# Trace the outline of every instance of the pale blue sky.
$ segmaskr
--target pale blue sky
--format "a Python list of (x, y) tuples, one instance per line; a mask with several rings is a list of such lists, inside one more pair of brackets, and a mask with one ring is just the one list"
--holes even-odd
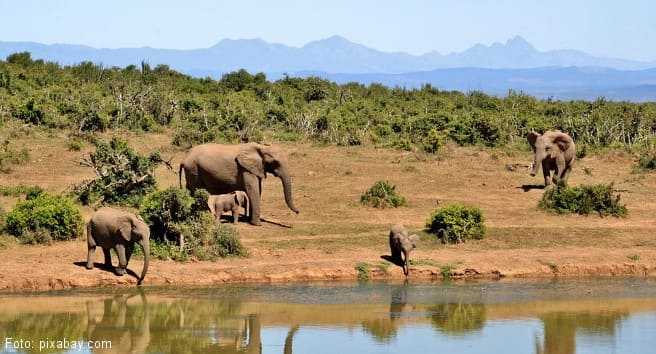
[(595, 55), (656, 61), (656, 1), (650, 0), (450, 0), (377, 0), (339, 0), (307, 1), (290, 0), (176, 1), (75, 0), (67, 1), (0, 0), (0, 41), (33, 41), (45, 43), (68, 43), (110, 48), (144, 46), (185, 49), (209, 47), (223, 38), (256, 38), (296, 46), (336, 34), (377, 49), (388, 51), (404, 51), (417, 54), (435, 50), (444, 53), (463, 50), (477, 43), (490, 44), (496, 41), (502, 42), (515, 35), (521, 35), (541, 50), (556, 49), (580, 49)]

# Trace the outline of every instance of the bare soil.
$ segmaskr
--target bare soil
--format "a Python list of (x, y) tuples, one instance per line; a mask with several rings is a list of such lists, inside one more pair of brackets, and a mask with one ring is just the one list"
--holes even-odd
[[(229, 282), (268, 282), (357, 279), (357, 268), (366, 270), (372, 279), (403, 278), (401, 269), (380, 258), (388, 254), (387, 233), (391, 224), (400, 223), (421, 232), (430, 212), (437, 207), (456, 201), (479, 206), (484, 210), (488, 231), (485, 239), (457, 245), (443, 245), (424, 232), (419, 248), (414, 252), (410, 278), (441, 278), (446, 272), (457, 278), (543, 277), (585, 276), (656, 276), (656, 174), (633, 174), (634, 156), (621, 152), (600, 153), (577, 161), (569, 184), (614, 182), (629, 210), (626, 218), (550, 214), (536, 208), (544, 190), (529, 187), (541, 183), (541, 178), (530, 176), (526, 168), (532, 157), (529, 151), (451, 147), (438, 157), (385, 149), (321, 146), (304, 143), (282, 144), (289, 154), (294, 181), (295, 200), (302, 213), (296, 215), (285, 207), (279, 180), (270, 176), (264, 183), (263, 218), (269, 221), (259, 228), (242, 222), (237, 226), (243, 242), (249, 250), (250, 257), (197, 262), (152, 261), (145, 285), (208, 285)], [(83, 239), (44, 246), (20, 245), (6, 236), (0, 238), (0, 291), (35, 291), (79, 287), (132, 285), (137, 282), (134, 276), (119, 277), (104, 269), (86, 270), (82, 265), (86, 257), (86, 245)], [(39, 185), (48, 190), (60, 192), (91, 176), (91, 171), (76, 162), (91, 150), (88, 145), (81, 151), (68, 151), (66, 137), (33, 130), (29, 135), (15, 138), (30, 149), (30, 162), (0, 176), (0, 185)], [(408, 199), (408, 206), (394, 209), (375, 209), (359, 205), (360, 195), (376, 181), (382, 179), (395, 183), (398, 191)], [(176, 166), (185, 152), (172, 148), (167, 133), (140, 135), (124, 133), (132, 144), (142, 152), (158, 149)], [(178, 184), (178, 174), (162, 166), (157, 172), (160, 188)], [(0, 197), (0, 206), (7, 211), (15, 203), (16, 198)], [(140, 274), (141, 261), (135, 258), (128, 268)], [(91, 215), (93, 209), (83, 208), (85, 219)], [(96, 253), (97, 262), (101, 262), (101, 252)]]

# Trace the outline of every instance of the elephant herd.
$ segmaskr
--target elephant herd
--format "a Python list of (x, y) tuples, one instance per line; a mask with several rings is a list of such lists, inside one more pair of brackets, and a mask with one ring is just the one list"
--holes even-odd
[[(208, 207), (218, 220), (223, 212), (232, 211), (233, 222), (237, 222), (242, 205), (252, 225), (260, 225), (262, 182), (268, 172), (281, 179), (285, 202), (292, 211), (299, 213), (292, 196), (292, 184), (287, 157), (281, 149), (274, 146), (252, 143), (235, 145), (205, 144), (194, 147), (187, 154), (179, 166), (179, 183), (181, 188), (184, 174), (187, 190), (205, 189), (209, 192)], [(149, 227), (140, 217), (128, 212), (110, 208), (100, 208), (92, 217), (87, 226), (88, 254), (86, 267), (90, 270), (93, 266), (93, 255), (96, 247), (100, 246), (103, 250), (106, 266), (111, 267), (110, 249), (114, 249), (119, 259), (116, 275), (124, 275), (135, 243), (139, 243), (144, 252), (144, 265), (138, 284), (142, 282), (147, 272), (149, 261)], [(558, 131), (549, 131), (542, 134), (533, 132), (527, 135), (527, 139), (533, 150), (535, 156), (530, 168), (532, 177), (542, 168), (545, 186), (553, 183), (566, 183), (571, 172), (576, 153), (574, 141), (568, 134)], [(409, 235), (404, 225), (393, 225), (389, 235), (389, 241), (392, 257), (402, 265), (404, 273), (407, 277), (410, 251), (416, 247), (418, 235)]]

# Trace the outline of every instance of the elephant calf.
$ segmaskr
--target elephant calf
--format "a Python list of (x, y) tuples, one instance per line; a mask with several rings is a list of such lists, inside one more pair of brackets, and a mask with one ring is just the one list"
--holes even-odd
[(245, 215), (249, 216), (249, 199), (245, 191), (236, 191), (231, 193), (209, 196), (208, 201), (208, 207), (218, 222), (223, 212), (231, 211), (233, 216), (233, 223), (237, 223), (241, 207), (243, 207), (245, 211)]
[(93, 256), (97, 245), (103, 249), (106, 266), (112, 266), (110, 249), (114, 249), (118, 256), (119, 262), (115, 273), (120, 276), (124, 275), (129, 261), (133, 251), (135, 243), (139, 243), (143, 249), (144, 257), (144, 265), (138, 284), (141, 284), (146, 275), (149, 263), (149, 243), (150, 231), (148, 226), (140, 217), (128, 212), (111, 208), (101, 208), (93, 214), (87, 226), (88, 255), (86, 269), (93, 269)]
[[(527, 139), (533, 150), (534, 154), (534, 159), (531, 165), (531, 176), (535, 176), (541, 167), (543, 172), (545, 186), (550, 185), (552, 179), (554, 183), (561, 183), (566, 184), (572, 168), (576, 155), (576, 148), (573, 140), (568, 134), (558, 131), (548, 131), (543, 134), (532, 132), (527, 135)], [(551, 171), (555, 171), (552, 178)]]
[(419, 236), (415, 234), (409, 236), (407, 229), (402, 225), (398, 224), (393, 226), (392, 225), (389, 235), (389, 242), (392, 258), (399, 261), (403, 264), (403, 271), (405, 276), (407, 277), (409, 273), (409, 261), (410, 253), (416, 246), (417, 241), (419, 240)]

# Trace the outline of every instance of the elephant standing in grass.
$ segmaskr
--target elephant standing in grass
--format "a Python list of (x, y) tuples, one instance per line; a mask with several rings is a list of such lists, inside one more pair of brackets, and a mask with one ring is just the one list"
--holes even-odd
[(218, 222), (223, 212), (232, 212), (233, 218), (233, 223), (237, 223), (241, 207), (244, 207), (246, 216), (248, 216), (249, 210), (249, 200), (245, 191), (236, 191), (228, 194), (212, 195), (208, 196), (208, 207)]
[(150, 231), (148, 226), (140, 217), (128, 212), (111, 208), (102, 208), (95, 212), (87, 225), (87, 232), (88, 254), (86, 269), (93, 269), (93, 256), (97, 245), (102, 248), (104, 254), (105, 266), (112, 267), (110, 250), (115, 249), (119, 259), (118, 267), (116, 269), (116, 274), (120, 276), (124, 275), (133, 251), (135, 243), (139, 243), (143, 250), (144, 258), (144, 263), (141, 275), (137, 284), (141, 284), (146, 275), (149, 263), (149, 245)]
[(402, 225), (398, 224), (392, 226), (389, 235), (389, 242), (392, 259), (402, 262), (403, 271), (405, 276), (407, 277), (409, 273), (409, 260), (411, 251), (416, 248), (416, 244), (420, 237), (417, 234), (409, 235), (407, 229)]
[(288, 207), (297, 214), (299, 211), (294, 204), (292, 196), (292, 186), (287, 157), (278, 147), (252, 143), (235, 145), (209, 144), (200, 145), (191, 149), (181, 163), (179, 169), (180, 187), (182, 187), (182, 171), (184, 171), (187, 189), (191, 191), (201, 188), (205, 189), (211, 194), (216, 195), (229, 193), (240, 190), (245, 190), (250, 202), (250, 222), (254, 225), (261, 225), (260, 217), (261, 195), (261, 183), (268, 172), (281, 179), (285, 201)]
[(531, 166), (531, 176), (535, 176), (541, 166), (544, 175), (545, 187), (551, 183), (551, 171), (554, 171), (553, 182), (558, 183), (566, 184), (576, 156), (576, 148), (573, 140), (568, 134), (558, 131), (548, 131), (541, 135), (534, 132), (528, 134), (527, 139), (533, 150), (534, 154), (534, 160)]

